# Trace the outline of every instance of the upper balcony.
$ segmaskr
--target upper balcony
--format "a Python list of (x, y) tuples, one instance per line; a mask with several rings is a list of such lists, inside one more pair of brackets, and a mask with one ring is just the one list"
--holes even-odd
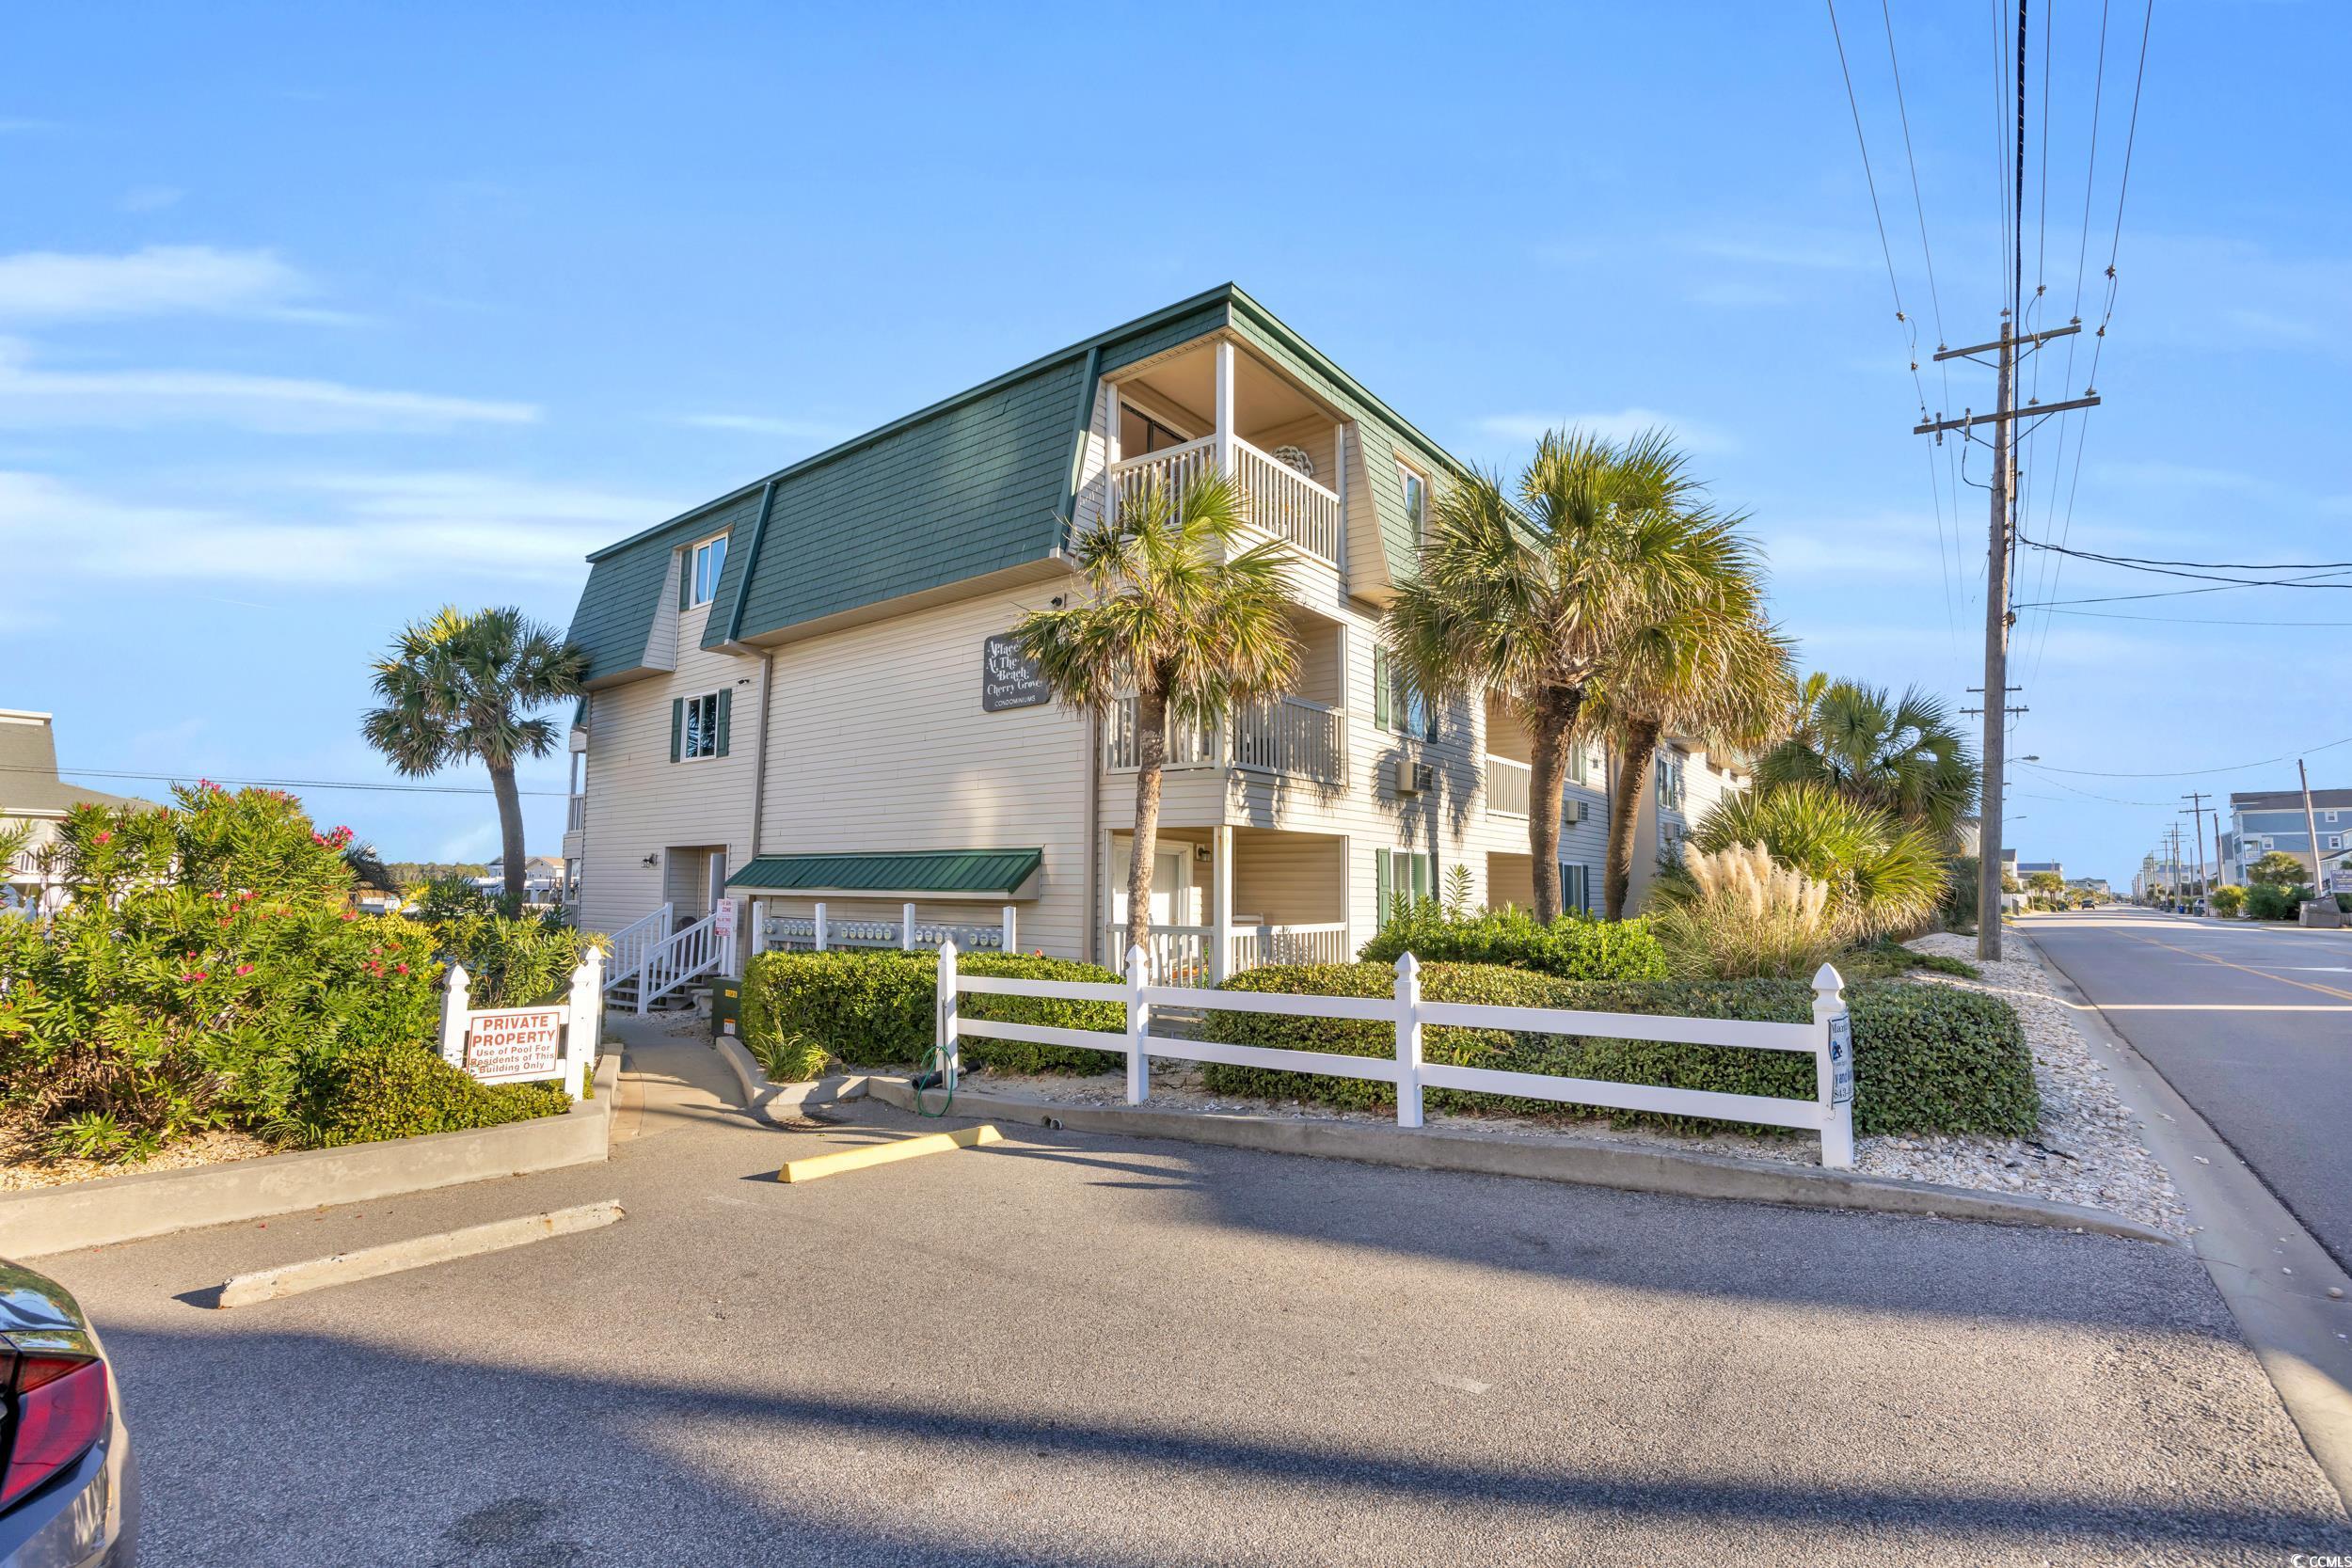
[(1249, 526), (1335, 569), (1346, 559), (1346, 424), (1279, 372), (1224, 338), (1188, 344), (1117, 381), (1105, 498), (1114, 514), (1125, 498), (1154, 483), (1177, 489), (1204, 472), (1225, 472), (1239, 487)]
[[(1169, 769), (1229, 768), (1298, 780), (1336, 787), (1346, 783), (1347, 730), (1343, 687), (1343, 629), (1338, 623), (1295, 608), (1288, 617), (1299, 658), (1290, 692), (1237, 705), (1223, 725), (1168, 725), (1165, 767)], [(1112, 704), (1104, 730), (1104, 766), (1111, 771), (1132, 771), (1138, 761), (1135, 698), (1125, 695)]]

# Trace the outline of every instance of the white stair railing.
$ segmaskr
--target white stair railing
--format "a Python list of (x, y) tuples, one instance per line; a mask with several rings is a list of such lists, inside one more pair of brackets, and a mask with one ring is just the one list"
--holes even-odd
[(612, 959), (605, 977), (604, 988), (607, 991), (640, 974), (649, 954), (672, 937), (675, 910), (674, 903), (664, 903), (652, 912), (612, 935)]
[(636, 990), (635, 1009), (640, 1015), (647, 1011), (651, 1003), (687, 984), (691, 980), (718, 967), (723, 955), (715, 927), (715, 916), (707, 916), (682, 928), (647, 952)]

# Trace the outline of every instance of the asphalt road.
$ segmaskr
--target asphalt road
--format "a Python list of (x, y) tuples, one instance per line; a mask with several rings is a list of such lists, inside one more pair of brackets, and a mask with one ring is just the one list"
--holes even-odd
[[(877, 1108), (825, 1134), (690, 1115), (616, 1147), (612, 1163), (46, 1259), (97, 1317), (116, 1355), (147, 1479), (150, 1561), (180, 1568), (318, 1568), (331, 1564), (570, 1568), (619, 1564), (1819, 1563), (2279, 1562), (2291, 1551), (2352, 1551), (2352, 1528), (2196, 1259), (2187, 1250), (2063, 1232), (1740, 1205), (1010, 1128), (1006, 1143), (787, 1187), (770, 1179), (782, 1159), (912, 1129), (914, 1119)], [(609, 1197), (629, 1209), (616, 1227), (241, 1309), (211, 1310), (207, 1290), (233, 1273), (449, 1227)]]
[(2153, 1065), (2254, 1170), (2340, 1264), (2352, 1269), (2352, 931), (2307, 931), (2292, 927), (2201, 921), (2140, 911), (2106, 911), (2032, 917), (2034, 941), (2105, 1013), (2111, 1026)]

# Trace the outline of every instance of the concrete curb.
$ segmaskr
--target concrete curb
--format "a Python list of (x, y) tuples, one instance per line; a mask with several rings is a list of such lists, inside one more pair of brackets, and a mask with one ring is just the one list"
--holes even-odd
[(714, 1040), (719, 1053), (737, 1079), (745, 1108), (757, 1118), (775, 1126), (797, 1116), (805, 1106), (863, 1098), (868, 1091), (868, 1078), (863, 1074), (838, 1074), (803, 1084), (778, 1085), (771, 1082), (745, 1046), (737, 1038), (722, 1036)]
[(214, 1305), (221, 1308), (248, 1306), (327, 1287), (358, 1281), (609, 1226), (626, 1216), (617, 1199), (505, 1219), (293, 1263), (231, 1277), (221, 1288)]
[[(1161, 1138), (1388, 1165), (1506, 1176), (1675, 1195), (2061, 1228), (2169, 1245), (2181, 1243), (2160, 1230), (2096, 1210), (2023, 1196), (1999, 1195), (1827, 1169), (1559, 1135), (1524, 1135), (1447, 1128), (1413, 1130), (1366, 1123), (1133, 1107), (1076, 1105), (958, 1088), (955, 1115), (1132, 1136)], [(869, 1096), (901, 1109), (913, 1109), (913, 1095), (905, 1079), (874, 1077), (866, 1085)]]
[(0, 1195), (0, 1257), (28, 1258), (147, 1238), (189, 1229), (606, 1160), (621, 1060), (616, 1051), (598, 1059), (594, 1094), (563, 1116), (398, 1140), (290, 1153), (189, 1169), (140, 1173)]
[[(2352, 1510), (2352, 1345), (2339, 1336), (2352, 1331), (2352, 1279), (2227, 1142), (2122, 1035), (2058, 961), (2027, 934), (2018, 931), (2059, 996), (2076, 1005), (2075, 1022), (2108, 1055), (2134, 1101), (2172, 1118), (2142, 1116), (2138, 1130), (2186, 1200), (2198, 1227), (2191, 1243), (2325, 1476)], [(2330, 1286), (2345, 1292), (2344, 1299), (2328, 1299)]]

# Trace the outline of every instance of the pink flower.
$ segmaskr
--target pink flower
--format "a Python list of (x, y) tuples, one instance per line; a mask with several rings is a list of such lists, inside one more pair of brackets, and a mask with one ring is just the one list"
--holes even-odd
[(350, 922), (357, 918), (356, 913), (348, 909), (341, 912), (340, 918), (345, 922)]
[(248, 963), (237, 965), (233, 973), (237, 976), (242, 977), (252, 973), (254, 966)]
[(409, 973), (409, 966), (404, 962), (396, 966), (399, 974), (405, 974)]
[(110, 842), (113, 835), (110, 831), (102, 830), (94, 835), (93, 840), (95, 844), (103, 846)]

